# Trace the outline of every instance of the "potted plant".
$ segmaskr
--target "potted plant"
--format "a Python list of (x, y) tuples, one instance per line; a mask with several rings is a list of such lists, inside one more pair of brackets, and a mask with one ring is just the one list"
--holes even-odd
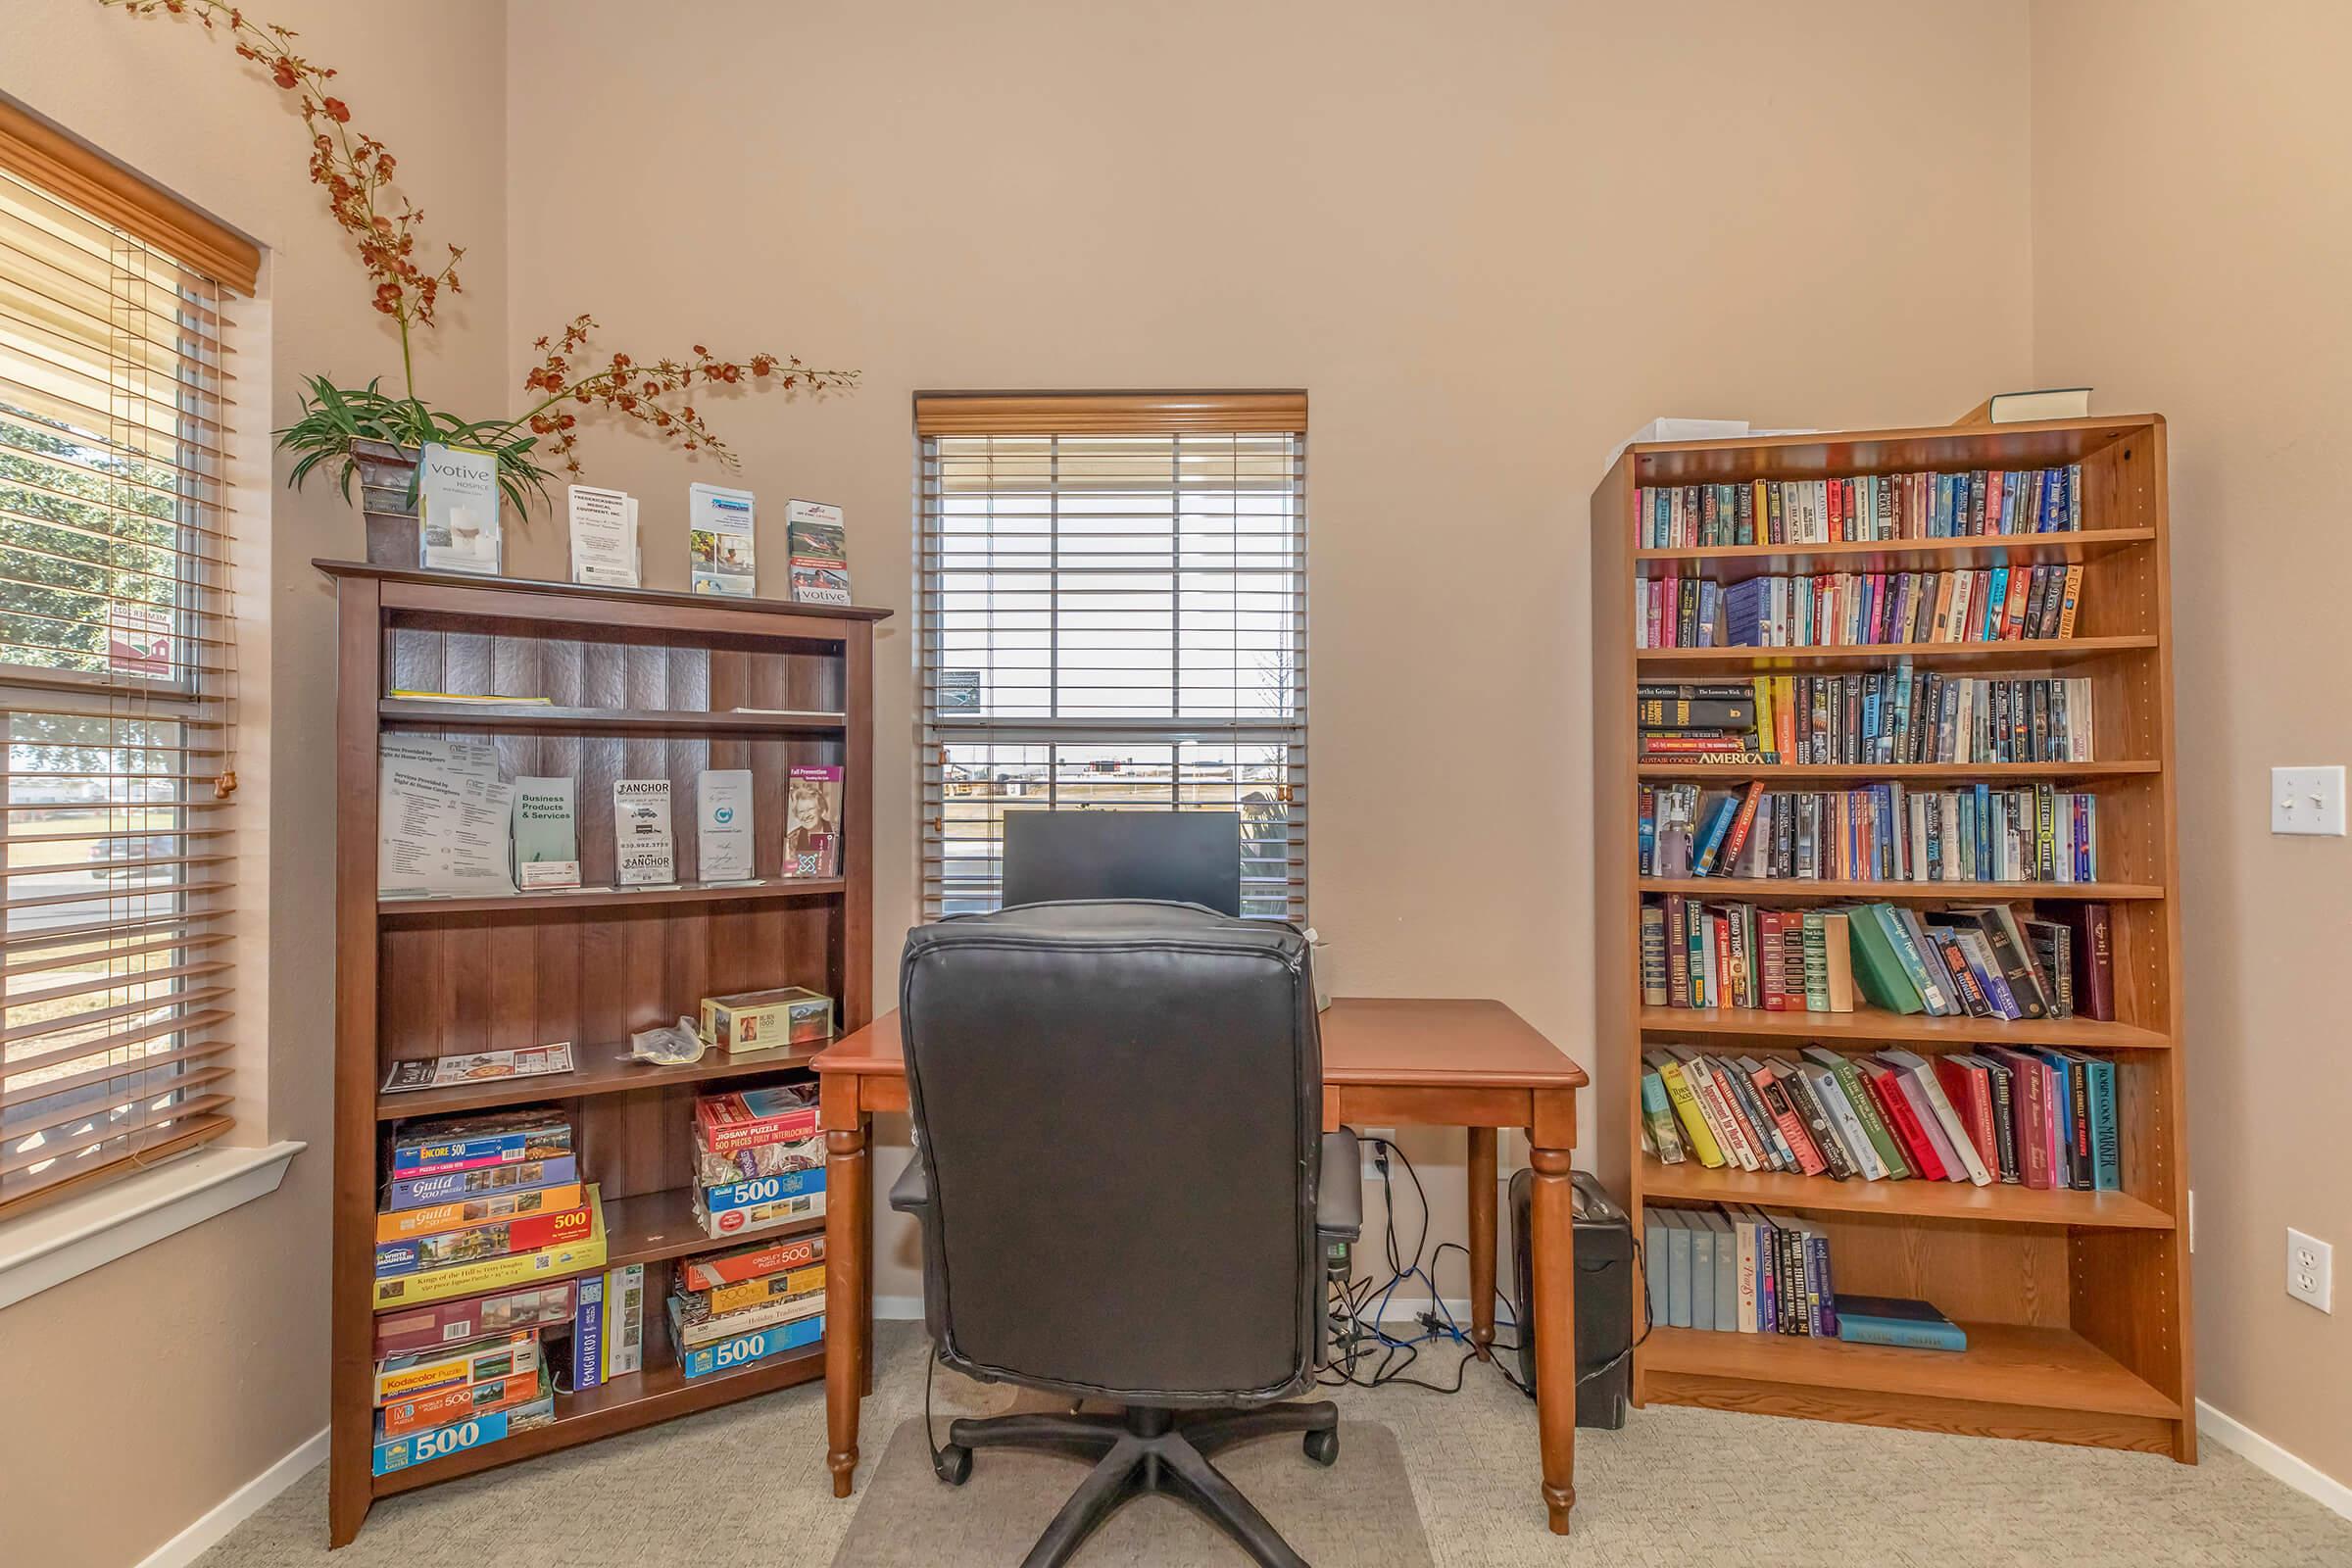
[(760, 387), (820, 393), (852, 387), (858, 371), (812, 369), (794, 357), (760, 352), (739, 361), (717, 358), (698, 343), (687, 357), (641, 362), (624, 353), (590, 351), (596, 321), (585, 314), (534, 344), (541, 357), (523, 380), (532, 402), (518, 415), (470, 420), (434, 407), (416, 394), (413, 338), (434, 325), (441, 295), (463, 293), (458, 268), (465, 250), (452, 244), (437, 270), (416, 261), (419, 212), (394, 184), (398, 164), (380, 140), (352, 129), (350, 108), (328, 88), (336, 73), (295, 53), (293, 30), (250, 20), (239, 8), (211, 0), (98, 0), (136, 16), (182, 15), (234, 38), (235, 52), (295, 99), (310, 138), (309, 178), (323, 190), (333, 220), (349, 234), (372, 287), (371, 306), (397, 326), (402, 392), (384, 391), (381, 376), (352, 387), (322, 373), (306, 378), (296, 421), (275, 433), (278, 446), (295, 456), (288, 482), (298, 488), (322, 465), (334, 474), (342, 495), (364, 509), (369, 561), (412, 565), (419, 562), (416, 514), (417, 453), (427, 443), (474, 447), (494, 454), (504, 500), (526, 517), (534, 501), (544, 503), (557, 467), (577, 475), (576, 429), (580, 413), (602, 412), (633, 420), (686, 452), (706, 452), (731, 469), (739, 460), (710, 429), (691, 400), (696, 388)]

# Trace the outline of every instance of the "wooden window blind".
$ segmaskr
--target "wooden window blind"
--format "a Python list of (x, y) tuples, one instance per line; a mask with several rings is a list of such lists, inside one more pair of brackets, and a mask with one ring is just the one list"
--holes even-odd
[(38, 168), (0, 121), (0, 1215), (197, 1146), (229, 1131), (231, 835), (235, 667), (222, 456), (233, 412), (224, 363), (225, 282), (149, 237), (172, 235), (168, 220), (133, 225), (122, 202), (88, 203), (18, 171)]
[(1243, 816), (1243, 913), (1304, 922), (1307, 891), (1306, 398), (1298, 392), (1184, 395), (928, 395), (917, 397), (922, 894), (927, 918), (995, 908), (1001, 900), (1004, 816), (1012, 810), (1080, 808), (1232, 809)]

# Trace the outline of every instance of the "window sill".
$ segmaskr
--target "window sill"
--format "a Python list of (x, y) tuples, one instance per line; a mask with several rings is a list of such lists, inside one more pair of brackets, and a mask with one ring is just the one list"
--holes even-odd
[(277, 1189), (291, 1160), (308, 1145), (290, 1141), (260, 1148), (209, 1148), (0, 1226), (0, 1310)]

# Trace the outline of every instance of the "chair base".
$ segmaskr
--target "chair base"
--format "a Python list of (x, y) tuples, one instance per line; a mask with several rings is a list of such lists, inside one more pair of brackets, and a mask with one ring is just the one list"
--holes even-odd
[(1337, 1407), (1329, 1401), (1275, 1404), (1238, 1411), (1174, 1412), (1161, 1407), (1129, 1406), (1119, 1415), (1030, 1413), (955, 1420), (938, 1467), (941, 1479), (959, 1486), (969, 1474), (973, 1448), (1009, 1447), (1053, 1452), (1095, 1462), (1093, 1468), (1026, 1556), (1022, 1568), (1058, 1568), (1069, 1561), (1090, 1534), (1130, 1498), (1149, 1494), (1164, 1494), (1188, 1504), (1235, 1540), (1262, 1568), (1309, 1568), (1240, 1491), (1208, 1461), (1210, 1454), (1245, 1440), (1277, 1433), (1302, 1432), (1305, 1454), (1320, 1464), (1332, 1464), (1338, 1455)]

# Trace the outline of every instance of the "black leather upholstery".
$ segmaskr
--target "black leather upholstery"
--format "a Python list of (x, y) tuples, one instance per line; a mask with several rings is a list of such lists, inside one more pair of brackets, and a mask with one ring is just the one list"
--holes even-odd
[(921, 1218), (928, 1324), (945, 1362), (977, 1377), (1156, 1407), (1230, 1406), (1281, 1399), (1310, 1383), (1324, 1318), (1322, 1242), (1361, 1225), (1353, 1139), (1321, 1135), (1321, 1063), (1307, 946), (1295, 928), (1223, 916), (1193, 906), (1106, 900), (1031, 906), (916, 929), (906, 947), (900, 999), (917, 1152), (890, 1201)]

